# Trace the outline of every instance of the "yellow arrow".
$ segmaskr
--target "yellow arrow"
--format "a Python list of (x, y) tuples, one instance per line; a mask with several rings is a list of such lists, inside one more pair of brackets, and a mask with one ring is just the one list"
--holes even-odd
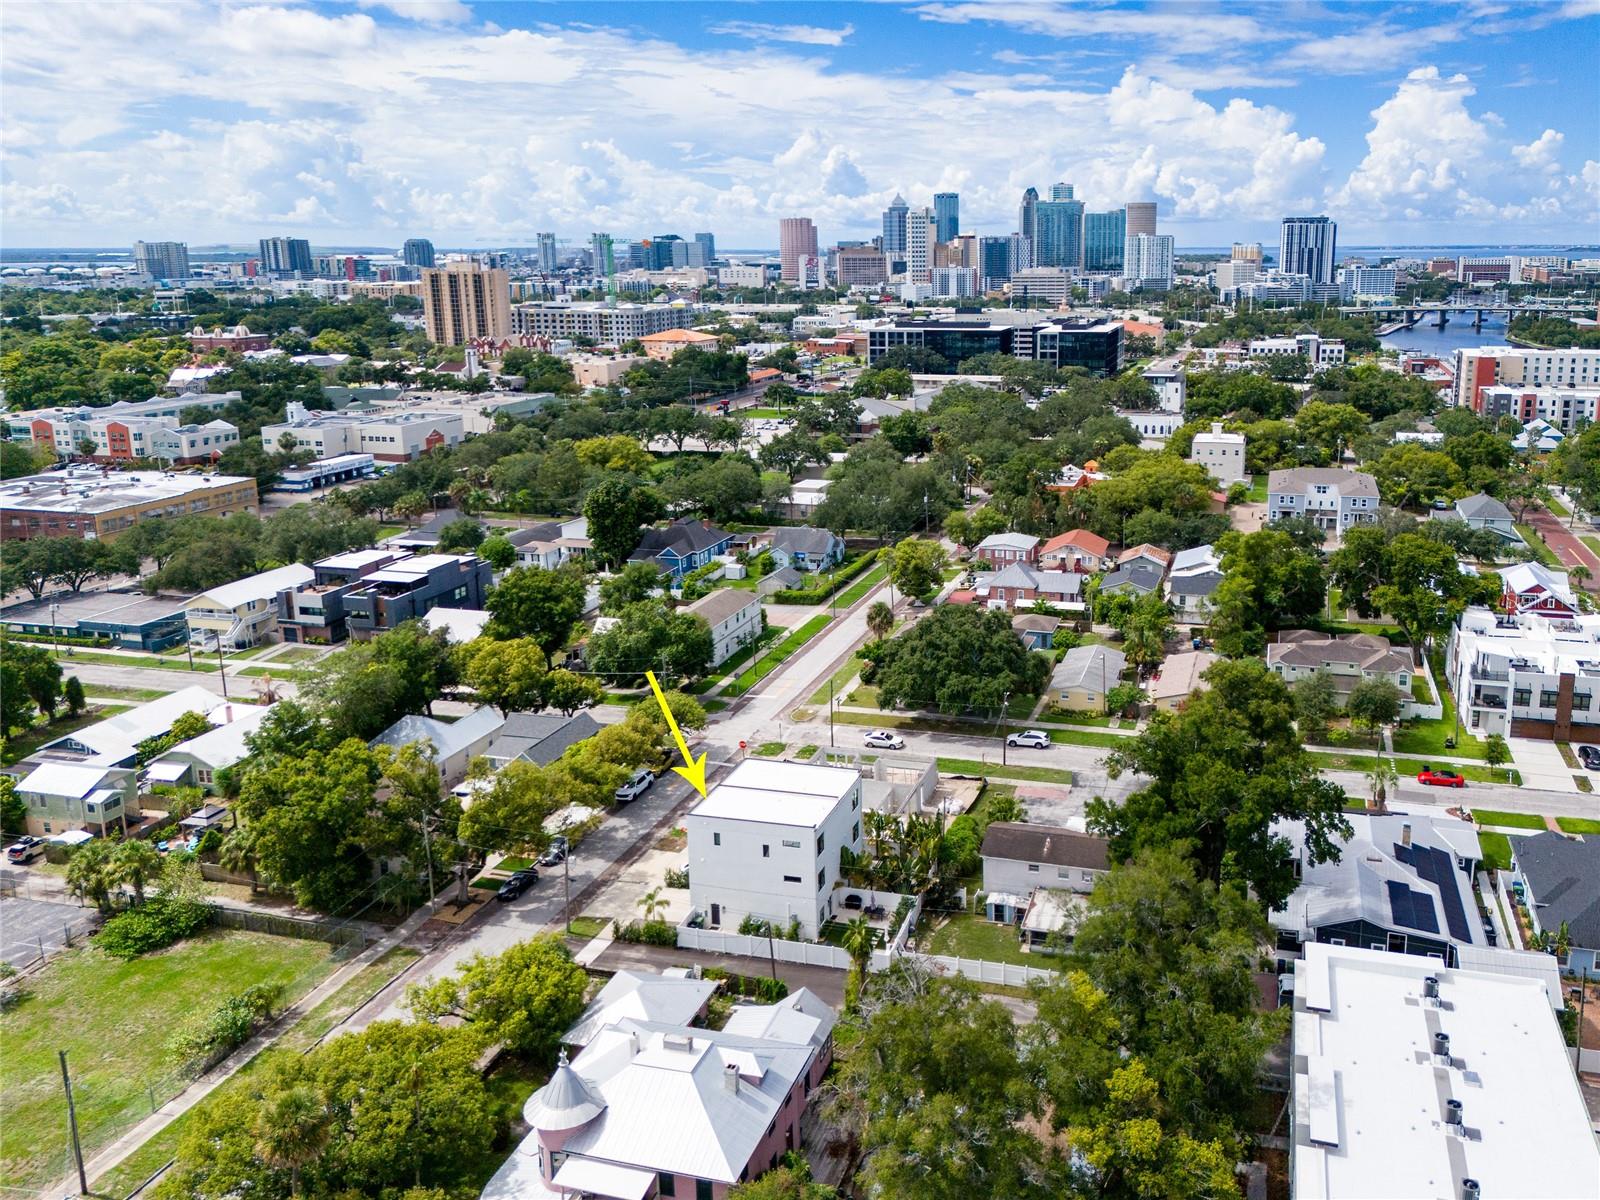
[(673, 770), (687, 780), (702, 796), (706, 796), (706, 755), (704, 751), (697, 759), (692, 755), (674, 717), (661, 687), (652, 671), (647, 671), (646, 676), (673, 736), (678, 749), (687, 765), (674, 767)]

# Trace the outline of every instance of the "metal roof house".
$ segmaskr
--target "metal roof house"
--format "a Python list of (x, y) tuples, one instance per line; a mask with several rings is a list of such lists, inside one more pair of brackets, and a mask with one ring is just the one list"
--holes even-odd
[(1472, 891), (1472, 874), (1483, 855), (1474, 825), (1454, 818), (1416, 814), (1347, 813), (1353, 831), (1335, 862), (1310, 863), (1301, 822), (1275, 821), (1272, 832), (1287, 839), (1300, 866), (1300, 883), (1283, 908), (1268, 915), (1277, 932), (1279, 952), (1291, 952), (1313, 942), (1363, 947), (1431, 957), (1454, 964), (1456, 946), (1488, 944)]
[(472, 759), (485, 753), (491, 742), (506, 724), (506, 719), (495, 707), (484, 705), (452, 723), (417, 714), (404, 716), (369, 742), (371, 746), (386, 745), (397, 749), (411, 743), (420, 743), (433, 754), (444, 787), (452, 786), (464, 777)]
[(1554, 937), (1565, 922), (1571, 946), (1566, 962), (1567, 969), (1593, 972), (1600, 968), (1600, 837), (1573, 838), (1549, 831), (1532, 836), (1511, 838), (1513, 879), (1522, 884), (1527, 903), (1527, 912), (1534, 929)]

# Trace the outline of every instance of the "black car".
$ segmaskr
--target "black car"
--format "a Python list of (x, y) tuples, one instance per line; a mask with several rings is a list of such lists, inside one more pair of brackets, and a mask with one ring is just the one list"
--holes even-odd
[(538, 860), (539, 865), (548, 867), (562, 864), (567, 856), (569, 847), (568, 840), (565, 836), (557, 835), (552, 840), (547, 850)]
[(1592, 770), (1600, 770), (1600, 748), (1587, 744), (1577, 746), (1578, 757), (1585, 768)]
[(532, 868), (515, 871), (501, 886), (497, 892), (497, 899), (506, 902), (517, 899), (523, 892), (532, 887), (538, 878), (538, 871)]

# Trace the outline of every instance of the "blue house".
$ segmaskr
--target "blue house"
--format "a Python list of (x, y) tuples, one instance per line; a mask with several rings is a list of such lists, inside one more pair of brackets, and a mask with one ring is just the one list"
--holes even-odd
[(1042, 613), (1025, 613), (1018, 613), (1012, 620), (1012, 628), (1028, 650), (1045, 650), (1053, 648), (1055, 635), (1061, 624), (1060, 618)]
[(777, 528), (773, 531), (770, 552), (776, 565), (781, 568), (791, 566), (800, 571), (817, 572), (836, 566), (844, 559), (845, 541), (829, 530), (805, 526)]
[(732, 535), (705, 522), (688, 518), (679, 518), (663, 529), (650, 528), (645, 530), (638, 546), (627, 561), (646, 561), (654, 563), (676, 580), (709, 562), (716, 557), (730, 552)]

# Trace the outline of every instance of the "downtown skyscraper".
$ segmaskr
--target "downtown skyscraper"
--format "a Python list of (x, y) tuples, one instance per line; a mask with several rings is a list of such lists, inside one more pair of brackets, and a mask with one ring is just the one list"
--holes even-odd
[(909, 207), (903, 196), (897, 193), (888, 208), (884, 211), (882, 219), (882, 249), (889, 260), (904, 260), (906, 246), (906, 224)]
[(950, 243), (956, 238), (959, 228), (959, 195), (953, 192), (940, 192), (933, 196), (933, 211), (935, 216), (937, 240), (941, 243)]
[[(1061, 267), (1070, 270), (1081, 270), (1084, 266), (1084, 205), (1081, 200), (1063, 199), (1038, 202), (1035, 207), (1035, 234), (1033, 245), (1035, 265)], [(1060, 189), (1070, 185), (1055, 185)]]
[(1334, 282), (1337, 224), (1326, 216), (1309, 217), (1285, 217), (1281, 223), (1278, 269), (1281, 273), (1307, 275), (1313, 284)]
[(818, 237), (815, 225), (809, 218), (792, 217), (780, 219), (780, 255), (782, 280), (790, 282), (800, 282), (807, 259), (816, 259), (818, 252)]

